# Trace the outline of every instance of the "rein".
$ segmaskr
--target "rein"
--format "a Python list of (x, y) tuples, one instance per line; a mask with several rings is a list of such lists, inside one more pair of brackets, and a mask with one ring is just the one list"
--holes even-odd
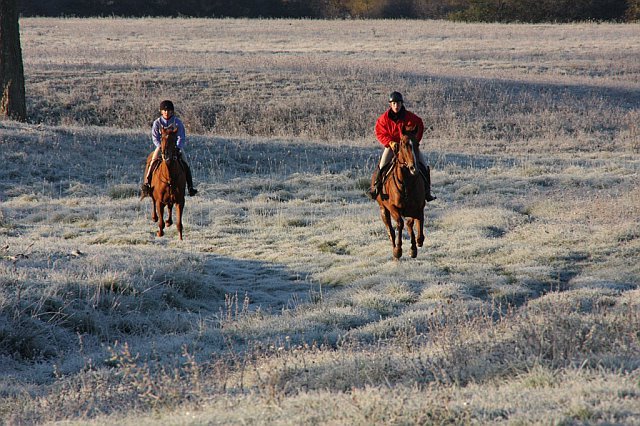
[[(408, 186), (405, 182), (407, 177), (403, 171), (403, 167), (408, 169), (408, 165), (407, 161), (401, 161), (398, 155), (395, 151), (391, 166), (387, 175), (392, 173), (394, 185), (400, 190), (403, 201), (409, 199)], [(410, 142), (410, 147), (413, 158), (416, 163), (415, 153), (413, 150), (413, 144), (414, 143)], [(397, 175), (400, 174), (401, 178)]]
[(174, 160), (177, 161), (178, 157), (178, 156), (174, 151), (174, 154), (170, 157), (165, 156), (165, 152), (161, 152), (161, 156), (163, 161), (165, 162), (174, 161)]
[[(167, 166), (167, 172), (168, 180), (162, 179), (162, 176), (160, 176), (161, 181), (169, 186), (172, 193), (175, 189), (172, 184), (171, 168), (168, 163), (173, 162), (177, 163), (178, 159), (178, 147), (174, 145), (170, 156), (166, 154), (167, 149), (161, 150), (161, 155), (163, 163)], [(173, 118), (173, 122), (167, 126), (163, 126), (163, 130), (166, 129), (172, 129), (174, 134), (176, 130), (175, 120), (175, 116), (171, 118)], [(162, 145), (166, 148), (165, 144), (169, 144), (168, 138), (169, 136), (163, 133), (162, 140)]]

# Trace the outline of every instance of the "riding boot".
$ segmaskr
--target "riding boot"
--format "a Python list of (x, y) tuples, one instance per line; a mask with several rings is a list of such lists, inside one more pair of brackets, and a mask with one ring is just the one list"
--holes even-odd
[(425, 183), (425, 201), (429, 202), (434, 200), (438, 198), (431, 194), (431, 187), (430, 166), (425, 166), (422, 162), (418, 162), (420, 171), (424, 179)]
[(373, 200), (375, 200), (380, 193), (382, 188), (382, 170), (378, 167), (376, 174), (376, 176), (374, 182), (369, 189), (368, 194), (369, 197)]
[(181, 157), (181, 163), (184, 169), (186, 175), (186, 179), (188, 191), (189, 196), (193, 196), (197, 194), (199, 192), (193, 186), (192, 174), (189, 166)]
[(142, 194), (143, 196), (148, 195), (150, 196), (152, 191), (151, 190), (151, 182), (153, 174), (153, 172), (158, 164), (159, 164), (159, 160), (156, 159), (151, 162), (149, 166), (148, 170), (145, 176), (144, 182), (141, 187)]

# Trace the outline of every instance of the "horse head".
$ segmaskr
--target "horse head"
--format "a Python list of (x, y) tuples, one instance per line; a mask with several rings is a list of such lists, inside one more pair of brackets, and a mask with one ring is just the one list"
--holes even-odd
[(177, 156), (177, 134), (178, 128), (175, 126), (170, 126), (166, 127), (162, 126), (161, 129), (161, 140), (160, 149), (162, 156), (163, 161), (168, 163)]
[(407, 168), (411, 175), (415, 175), (417, 171), (417, 162), (414, 149), (412, 138), (415, 134), (415, 127), (409, 128), (405, 126), (402, 132), (402, 136), (399, 143), (394, 147), (394, 153), (399, 164), (403, 167)]

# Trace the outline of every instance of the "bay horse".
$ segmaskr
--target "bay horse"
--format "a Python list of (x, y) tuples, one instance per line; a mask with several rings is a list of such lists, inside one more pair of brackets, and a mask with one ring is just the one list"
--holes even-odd
[[(182, 215), (184, 210), (185, 198), (186, 175), (179, 161), (179, 152), (177, 146), (177, 126), (161, 127), (161, 129), (161, 143), (160, 147), (161, 161), (153, 172), (151, 183), (152, 188), (151, 195), (153, 211), (152, 220), (158, 223), (158, 229), (157, 236), (163, 236), (165, 225), (169, 227), (173, 224), (172, 217), (173, 206), (176, 205), (176, 216), (179, 239), (183, 239)], [(146, 166), (149, 167), (153, 154), (152, 152), (147, 159)], [(168, 218), (164, 221), (164, 209), (166, 205), (168, 212)]]
[[(418, 169), (418, 160), (411, 137), (413, 129), (403, 129), (403, 135), (399, 143), (392, 146), (394, 157), (383, 178), (382, 191), (377, 195), (376, 200), (379, 205), (381, 218), (386, 228), (388, 236), (392, 243), (394, 259), (399, 259), (402, 255), (402, 235), (405, 217), (411, 243), (411, 258), (417, 257), (417, 247), (423, 247), (424, 238), (425, 183)], [(392, 225), (392, 217), (396, 224), (395, 231)], [(417, 229), (417, 238), (414, 229), (415, 224)], [(375, 182), (375, 172), (371, 179)]]

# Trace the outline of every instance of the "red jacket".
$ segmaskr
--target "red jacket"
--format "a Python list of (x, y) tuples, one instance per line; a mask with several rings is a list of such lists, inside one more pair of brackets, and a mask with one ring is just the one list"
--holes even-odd
[(387, 147), (391, 141), (399, 142), (402, 135), (401, 128), (405, 125), (410, 127), (417, 126), (416, 139), (413, 141), (418, 145), (422, 138), (424, 130), (424, 125), (422, 119), (413, 113), (407, 110), (403, 106), (401, 111), (397, 115), (395, 121), (392, 116), (396, 115), (390, 108), (378, 118), (375, 127), (376, 137), (383, 146)]

